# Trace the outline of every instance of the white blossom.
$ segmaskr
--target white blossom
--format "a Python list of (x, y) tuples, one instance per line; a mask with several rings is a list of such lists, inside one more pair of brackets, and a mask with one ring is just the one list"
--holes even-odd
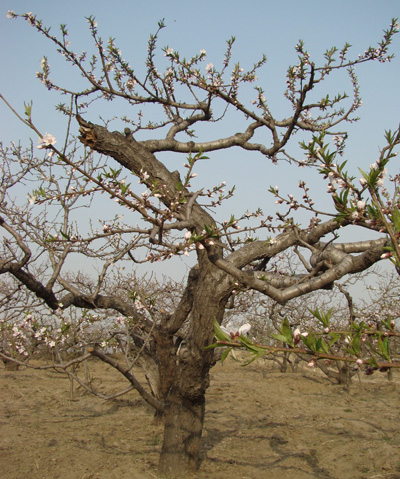
[(47, 133), (41, 138), (39, 138), (39, 143), (37, 147), (39, 149), (48, 148), (46, 147), (51, 146), (55, 144), (56, 142), (56, 137), (48, 133)]
[(243, 324), (238, 330), (239, 334), (245, 335), (243, 334), (245, 334), (251, 329), (251, 325), (248, 323)]

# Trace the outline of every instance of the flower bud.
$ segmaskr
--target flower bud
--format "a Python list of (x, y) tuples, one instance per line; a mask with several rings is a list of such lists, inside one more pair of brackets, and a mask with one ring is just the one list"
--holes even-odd
[(314, 357), (307, 365), (309, 367), (315, 367), (317, 361)]

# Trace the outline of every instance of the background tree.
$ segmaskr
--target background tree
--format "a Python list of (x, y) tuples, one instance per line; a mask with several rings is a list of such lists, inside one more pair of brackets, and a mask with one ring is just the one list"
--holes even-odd
[[(229, 40), (221, 67), (208, 62), (205, 50), (185, 58), (168, 46), (162, 49), (164, 56), (156, 67), (158, 37), (164, 23), (149, 40), (145, 75), (139, 77), (112, 39), (104, 43), (93, 17), (87, 18), (95, 49), (92, 56), (70, 50), (67, 26), (61, 25), (58, 38), (31, 13), (20, 16), (51, 42), (86, 83), (79, 89), (53, 81), (47, 57), (42, 58), (42, 70), (37, 75), (48, 90), (56, 90), (70, 99), (57, 107), (69, 120), (64, 142), (36, 128), (31, 102), (26, 104), (23, 122), (39, 135), (39, 148), (46, 151), (41, 159), (13, 144), (6, 154), (0, 224), (5, 232), (0, 271), (13, 277), (55, 312), (73, 307), (89, 310), (111, 310), (134, 321), (151, 343), (152, 359), (158, 370), (160, 389), (158, 399), (139, 387), (142, 396), (164, 415), (165, 429), (159, 468), (163, 475), (178, 475), (198, 467), (209, 371), (214, 362), (213, 350), (204, 350), (214, 339), (213, 319), (221, 324), (229, 300), (237, 287), (255, 290), (281, 304), (323, 288), (330, 288), (337, 279), (365, 270), (381, 259), (390, 243), (385, 229), (366, 214), (360, 220), (354, 216), (358, 204), (346, 205), (344, 195), (333, 194), (334, 204), (346, 206), (324, 216), (311, 199), (307, 185), (301, 180), (302, 202), (290, 195), (280, 196), (278, 187), (270, 188), (279, 203), (287, 205), (287, 209), (274, 216), (246, 210), (227, 219), (217, 217), (216, 208), (234, 193), (233, 187), (225, 192), (225, 184), (192, 188), (198, 162), (212, 159), (213, 152), (237, 147), (248, 153), (257, 152), (273, 164), (285, 160), (292, 165), (323, 170), (330, 184), (340, 176), (333, 158), (342, 153), (346, 136), (345, 123), (352, 120), (361, 103), (355, 67), (366, 62), (391, 60), (388, 48), (399, 25), (394, 19), (379, 44), (354, 59), (349, 56), (349, 46), (328, 49), (321, 65), (315, 64), (302, 41), (295, 46), (299, 61), (288, 68), (286, 96), (293, 113), (281, 119), (269, 109), (263, 86), (257, 84), (257, 72), (266, 62), (265, 56), (247, 71), (231, 61), (234, 38)], [(154, 262), (192, 254), (196, 259), (178, 302), (143, 314), (134, 283), (127, 286), (127, 295), (116, 294), (111, 286), (119, 265)], [(124, 131), (112, 131), (109, 120), (102, 125), (89, 121), (94, 101), (123, 102), (130, 112), (120, 118), (126, 125)], [(347, 71), (354, 92), (351, 100), (343, 93), (320, 91), (324, 80), (341, 70)], [(338, 232), (352, 225), (382, 233), (379, 239), (339, 242)], [(293, 274), (283, 274), (270, 263), (291, 248), (303, 266)], [(73, 268), (72, 257), (78, 256), (94, 260), (99, 274), (90, 278)], [(163, 152), (185, 154), (184, 168), (172, 171), (161, 158)], [(36, 182), (27, 204), (22, 204), (14, 191), (31, 180)], [(121, 213), (105, 220), (103, 194), (119, 205)], [(295, 156), (289, 148), (289, 142), (297, 132), (308, 156)], [(225, 131), (215, 138), (216, 125), (232, 115), (236, 131)], [(298, 225), (293, 215), (300, 207), (310, 214), (305, 226)], [(382, 159), (389, 161), (400, 139), (395, 134)], [(94, 344), (90, 353), (108, 362), (107, 354)], [(78, 124), (82, 149), (71, 133)], [(352, 194), (361, 200), (364, 189), (354, 187)], [(94, 226), (96, 213), (103, 223), (100, 231)], [(144, 191), (132, 182), (137, 178)], [(376, 181), (384, 171), (379, 166)], [(202, 128), (212, 125), (211, 134)]]

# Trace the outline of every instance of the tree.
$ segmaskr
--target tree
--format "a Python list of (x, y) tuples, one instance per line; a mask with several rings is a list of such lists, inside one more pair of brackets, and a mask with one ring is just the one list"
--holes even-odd
[[(67, 117), (68, 125), (64, 145), (58, 148), (55, 136), (38, 131), (33, 120), (32, 104), (26, 104), (24, 123), (39, 136), (39, 148), (45, 150), (43, 158), (37, 158), (32, 145), (27, 151), (15, 144), (4, 151), (4, 173), (0, 224), (5, 232), (0, 272), (11, 276), (55, 312), (74, 308), (111, 311), (133, 320), (151, 346), (153, 366), (157, 368), (160, 383), (159, 398), (139, 387), (140, 394), (164, 415), (165, 427), (159, 470), (162, 475), (177, 476), (194, 470), (199, 466), (200, 446), (210, 369), (215, 361), (213, 350), (205, 348), (214, 341), (213, 319), (221, 325), (228, 302), (231, 308), (237, 288), (252, 289), (282, 304), (300, 296), (331, 286), (337, 279), (365, 270), (380, 260), (391, 243), (381, 222), (366, 215), (354, 215), (360, 206), (349, 201), (353, 194), (360, 201), (366, 189), (354, 187), (349, 194), (330, 187), (335, 206), (343, 207), (324, 216), (311, 199), (307, 185), (301, 181), (302, 203), (289, 196), (280, 196), (278, 187), (270, 190), (287, 207), (287, 212), (264, 216), (260, 210), (218, 221), (214, 210), (234, 193), (223, 185), (193, 190), (191, 186), (197, 164), (216, 151), (239, 147), (245, 152), (257, 152), (273, 163), (287, 160), (293, 169), (297, 165), (320, 170), (333, 185), (344, 171), (337, 171), (335, 160), (343, 151), (346, 132), (337, 128), (354, 119), (354, 114), (361, 104), (355, 67), (366, 62), (391, 60), (388, 48), (399, 25), (394, 19), (379, 44), (355, 59), (349, 57), (349, 46), (327, 50), (323, 65), (314, 64), (302, 41), (297, 44), (298, 64), (288, 67), (286, 97), (293, 112), (288, 118), (277, 118), (269, 109), (263, 88), (257, 85), (257, 71), (266, 63), (265, 56), (246, 72), (238, 63), (232, 66), (233, 38), (228, 41), (226, 53), (220, 69), (209, 63), (203, 68), (207, 55), (204, 50), (187, 59), (169, 47), (163, 48), (164, 60), (156, 67), (157, 40), (164, 24), (150, 37), (144, 77), (138, 76), (117, 47), (114, 38), (104, 44), (93, 16), (87, 19), (96, 50), (93, 56), (73, 52), (69, 47), (67, 26), (62, 25), (59, 38), (30, 12), (20, 16), (46, 37), (82, 77), (85, 84), (79, 91), (52, 81), (48, 59), (44, 56), (38, 77), (46, 87), (69, 97), (71, 102), (56, 106)], [(117, 292), (112, 282), (125, 274), (117, 265), (148, 263), (191, 254), (196, 256), (178, 303), (152, 310), (151, 315), (142, 313), (146, 298), (138, 297), (134, 283)], [(124, 102), (134, 113), (121, 118), (127, 125), (123, 132), (110, 130), (109, 122), (99, 125), (88, 120), (94, 100)], [(353, 99), (341, 94), (316, 100), (316, 91), (328, 76), (347, 69), (353, 89)], [(237, 133), (229, 131), (218, 139), (196, 140), (204, 124), (223, 123), (231, 114), (243, 129)], [(338, 242), (338, 231), (353, 225), (382, 233), (378, 239)], [(301, 261), (303, 270), (285, 273), (276, 270), (273, 259), (291, 249)], [(105, 210), (102, 194), (112, 199), (127, 216), (126, 220), (118, 214), (103, 222), (100, 232), (93, 224), (95, 215)], [(185, 170), (171, 171), (160, 158), (162, 151), (186, 155)], [(83, 275), (71, 260), (77, 256), (94, 261), (99, 272), (94, 278)], [(27, 204), (21, 205), (12, 191), (33, 180), (36, 186)], [(294, 134), (299, 133), (308, 159), (297, 159), (287, 148)], [(309, 213), (309, 223), (302, 228), (291, 215), (300, 208)], [(400, 141), (398, 134), (384, 153), (388, 161)], [(241, 100), (242, 91), (249, 87), (256, 91), (253, 101)], [(95, 344), (90, 352), (106, 361), (111, 358)], [(270, 145), (255, 141), (261, 131), (270, 134)], [(80, 139), (73, 139), (71, 132), (78, 124)], [(376, 181), (383, 176), (383, 166), (376, 168)], [(135, 176), (146, 191), (130, 183)], [(338, 105), (348, 100), (347, 108)]]
[[(217, 341), (209, 347), (222, 349), (221, 359), (225, 360), (231, 352), (240, 349), (248, 352), (241, 359), (233, 358), (247, 365), (260, 358), (272, 360), (279, 364), (281, 372), (286, 372), (288, 364), (294, 373), (300, 360), (306, 361), (311, 368), (317, 367), (333, 382), (345, 385), (348, 390), (353, 376), (363, 371), (365, 375), (372, 375), (375, 371), (388, 372), (388, 378), (392, 379), (393, 369), (400, 368), (400, 364), (396, 359), (400, 334), (396, 330), (396, 320), (398, 316), (397, 302), (392, 301), (396, 296), (397, 282), (393, 275), (387, 280), (387, 271), (384, 283), (381, 278), (376, 289), (380, 292), (368, 303), (364, 302), (361, 306), (355, 304), (351, 295), (343, 284), (338, 283), (334, 286), (345, 296), (349, 310), (347, 314), (343, 303), (333, 291), (318, 292), (292, 300), (283, 306), (268, 300), (257, 300), (257, 295), (251, 294), (243, 301), (248, 307), (246, 314), (250, 321), (240, 328), (229, 323), (226, 327), (215, 324), (215, 336)], [(251, 338), (241, 332), (242, 328), (251, 329)], [(360, 273), (357, 281), (366, 281), (366, 274)], [(393, 295), (388, 290), (393, 290)]]

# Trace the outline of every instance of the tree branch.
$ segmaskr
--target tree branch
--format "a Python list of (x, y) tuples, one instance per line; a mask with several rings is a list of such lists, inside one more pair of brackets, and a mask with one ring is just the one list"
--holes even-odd
[(147, 392), (133, 374), (126, 368), (122, 366), (116, 361), (94, 347), (90, 347), (92, 348), (88, 348), (88, 352), (93, 356), (95, 356), (110, 365), (116, 369), (127, 378), (130, 383), (132, 384), (142, 397), (148, 404), (156, 409), (161, 412), (164, 412), (165, 408), (164, 404), (149, 393)]

